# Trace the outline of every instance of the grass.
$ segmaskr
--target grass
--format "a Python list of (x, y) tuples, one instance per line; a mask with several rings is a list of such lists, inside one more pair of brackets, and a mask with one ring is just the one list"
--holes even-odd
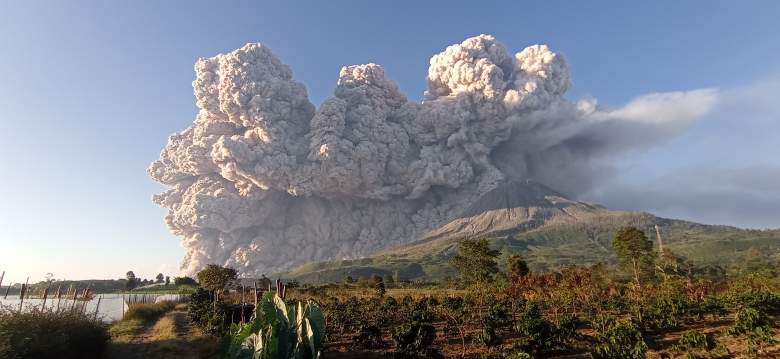
[(154, 322), (166, 313), (174, 309), (177, 303), (165, 301), (164, 302), (154, 303), (142, 303), (130, 304), (128, 309), (125, 313), (123, 320), (131, 320), (135, 319), (140, 321), (144, 324), (148, 324)]
[(129, 320), (123, 320), (115, 322), (109, 329), (110, 335), (113, 341), (120, 342), (127, 342), (131, 340), (133, 336), (137, 334), (143, 326), (143, 324), (140, 320), (136, 319), (131, 319)]
[(152, 329), (152, 334), (151, 339), (156, 341), (165, 340), (175, 339), (177, 336), (177, 324), (173, 316), (167, 315), (158, 320), (155, 324)]
[(106, 325), (97, 320), (93, 316), (67, 310), (61, 311), (44, 310), (33, 308), (20, 313), (14, 309), (0, 306), (0, 358), (99, 358), (106, 347), (109, 337)]

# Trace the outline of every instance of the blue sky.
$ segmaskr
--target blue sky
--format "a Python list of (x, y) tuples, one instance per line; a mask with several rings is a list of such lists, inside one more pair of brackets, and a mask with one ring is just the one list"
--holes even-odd
[(129, 269), (147, 278), (161, 271), (173, 275), (183, 252), (176, 237), (168, 233), (163, 221), (165, 211), (155, 206), (149, 197), (163, 188), (148, 178), (144, 169), (157, 157), (169, 134), (186, 128), (196, 113), (191, 84), (195, 59), (235, 49), (248, 42), (263, 42), (293, 69), (296, 78), (307, 86), (311, 100), (317, 105), (332, 92), (341, 65), (378, 62), (410, 98), (422, 98), (429, 56), (470, 36), (490, 32), (514, 52), (534, 43), (545, 43), (568, 59), (574, 81), (568, 98), (595, 97), (602, 105), (617, 106), (646, 93), (718, 87), (723, 98), (711, 115), (699, 121), (682, 136), (645, 153), (633, 154), (621, 163), (622, 174), (610, 184), (611, 192), (598, 191), (587, 197), (616, 208), (646, 210), (667, 216), (752, 227), (780, 227), (780, 106), (775, 103), (780, 87), (779, 1), (754, 1), (747, 4), (730, 1), (684, 2), (675, 1), (629, 2), (468, 2), (384, 2), (371, 4), (353, 1), (304, 2), (85, 2), (0, 1), (0, 204), (0, 270), (5, 269), (13, 282), (53, 272), (57, 278), (120, 277)]

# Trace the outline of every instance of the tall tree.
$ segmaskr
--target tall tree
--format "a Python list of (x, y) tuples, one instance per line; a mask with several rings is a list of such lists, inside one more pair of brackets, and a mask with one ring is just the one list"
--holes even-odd
[(197, 274), (198, 281), (202, 287), (213, 292), (221, 292), (227, 285), (236, 280), (237, 276), (237, 272), (235, 269), (223, 267), (215, 264), (209, 264)]
[(450, 261), (450, 265), (459, 271), (463, 280), (468, 283), (472, 283), (480, 281), (491, 280), (498, 271), (498, 267), (496, 259), (501, 253), (496, 250), (490, 250), (488, 239), (478, 239), (476, 240), (462, 240), (458, 246), (458, 253)]
[(126, 284), (126, 288), (127, 290), (131, 290), (137, 287), (138, 282), (136, 277), (133, 271), (131, 270), (126, 273), (126, 277), (127, 281)]
[(158, 275), (156, 277), (156, 283), (163, 283), (164, 281), (164, 275), (162, 273), (158, 273)]
[(638, 287), (641, 287), (640, 272), (646, 266), (652, 264), (654, 257), (653, 245), (651, 241), (647, 239), (645, 233), (641, 230), (635, 227), (627, 227), (618, 231), (612, 242), (612, 246), (621, 262), (624, 265), (630, 266), (635, 280)]

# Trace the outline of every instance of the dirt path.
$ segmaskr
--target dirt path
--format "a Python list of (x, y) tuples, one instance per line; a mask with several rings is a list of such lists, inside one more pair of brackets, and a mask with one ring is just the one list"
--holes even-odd
[(190, 323), (187, 312), (183, 310), (174, 310), (167, 313), (154, 324), (142, 327), (129, 341), (122, 343), (112, 343), (107, 353), (107, 358), (116, 359), (126, 359), (147, 358), (158, 359), (211, 358), (218, 358), (218, 340), (204, 335)]

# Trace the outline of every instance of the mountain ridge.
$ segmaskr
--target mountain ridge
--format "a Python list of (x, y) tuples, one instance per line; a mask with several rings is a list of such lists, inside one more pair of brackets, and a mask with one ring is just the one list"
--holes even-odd
[(339, 282), (346, 276), (367, 277), (373, 274), (388, 275), (395, 273), (407, 280), (436, 280), (457, 274), (448, 265), (448, 260), (457, 252), (457, 243), (464, 239), (488, 238), (493, 248), (501, 250), (503, 257), (515, 252), (523, 255), (533, 270), (555, 270), (568, 265), (594, 264), (600, 262), (612, 262), (616, 259), (609, 245), (619, 227), (632, 226), (640, 228), (655, 242), (654, 226), (660, 227), (665, 246), (699, 264), (729, 265), (746, 257), (751, 248), (762, 248), (764, 253), (776, 256), (780, 253), (780, 230), (753, 230), (721, 225), (710, 225), (681, 220), (658, 217), (646, 212), (611, 210), (601, 205), (572, 200), (542, 184), (531, 180), (505, 181), (487, 192), (462, 211), (455, 219), (429, 232), (417, 240), (390, 248), (383, 249), (360, 259), (309, 263), (278, 275), (310, 283)]

